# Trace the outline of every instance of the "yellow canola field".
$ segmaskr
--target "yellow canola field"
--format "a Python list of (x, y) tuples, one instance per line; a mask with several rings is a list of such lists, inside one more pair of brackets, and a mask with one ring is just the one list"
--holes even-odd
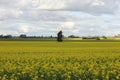
[(5, 41), (7, 42), (2, 41), (1, 43), (0, 41), (0, 80), (120, 80), (120, 42), (64, 42), (60, 43), (56, 42), (33, 42), (11, 41), (13, 42)]

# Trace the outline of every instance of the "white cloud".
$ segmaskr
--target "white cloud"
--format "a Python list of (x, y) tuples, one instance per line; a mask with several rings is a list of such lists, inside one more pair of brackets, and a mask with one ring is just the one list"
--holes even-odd
[(18, 37), (19, 33), (16, 31), (14, 31), (10, 30), (12, 31), (8, 30), (0, 30), (0, 34), (5, 35), (11, 35), (12, 32), (12, 35), (17, 35)]
[(96, 1), (92, 3), (92, 6), (104, 6), (106, 4), (104, 2), (99, 0), (94, 0)]
[(48, 10), (51, 9), (49, 10), (56, 9), (60, 9), (65, 7), (65, 1), (63, 0), (32, 0), (32, 4), (34, 8), (39, 9), (44, 9), (42, 10), (46, 9)]
[(75, 11), (80, 11), (93, 14), (105, 14), (103, 13), (111, 14), (115, 13), (116, 10), (118, 10), (118, 8), (120, 1), (118, 0), (83, 0), (85, 1), (81, 0), (34, 0), (32, 4), (36, 6), (34, 6), (35, 9), (48, 10), (60, 10)]
[(7, 19), (5, 18), (9, 19), (14, 18), (18, 18), (24, 13), (22, 11), (18, 9), (6, 8), (0, 8), (0, 18), (3, 19)]
[(26, 33), (29, 32), (30, 29), (28, 25), (22, 25), (19, 27), (19, 31), (22, 33)]
[(0, 9), (0, 18), (2, 18), (5, 14), (5, 9), (1, 8)]
[(17, 33), (38, 34), (38, 35), (42, 33), (54, 34), (55, 35), (58, 31), (62, 29), (63, 30), (65, 35), (73, 34), (78, 35), (106, 35), (113, 34), (120, 31), (120, 26), (119, 21), (120, 23), (120, 5), (119, 7), (120, 0), (19, 0), (21, 1), (15, 0), (0, 0), (0, 32), (4, 33), (13, 34), (12, 31), (13, 31), (15, 35)]
[(72, 29), (72, 34), (76, 34), (76, 35), (80, 33), (81, 32), (77, 29), (73, 30)]
[(21, 9), (27, 10), (25, 9), (32, 9), (37, 10), (35, 9), (41, 10), (39, 9), (44, 10), (57, 10), (72, 11), (80, 11), (93, 14), (105, 14), (103, 13), (111, 14), (115, 13), (116, 10), (117, 12), (120, 2), (120, 0), (19, 0), (21, 1), (15, 0), (0, 0), (0, 5), (1, 7)]
[(75, 27), (75, 23), (73, 22), (62, 22), (61, 24), (61, 28), (62, 28), (65, 29), (63, 28), (68, 29), (73, 29)]

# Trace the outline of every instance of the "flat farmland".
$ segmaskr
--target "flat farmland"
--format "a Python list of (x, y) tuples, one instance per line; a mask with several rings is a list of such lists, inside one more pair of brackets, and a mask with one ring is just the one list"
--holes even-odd
[(105, 42), (94, 42), (96, 41), (89, 42), (71, 42), (73, 41), (68, 42), (64, 42), (46, 41), (0, 41), (0, 80), (87, 80), (85, 79), (90, 80), (119, 80), (120, 78), (120, 42), (111, 42), (113, 41)]

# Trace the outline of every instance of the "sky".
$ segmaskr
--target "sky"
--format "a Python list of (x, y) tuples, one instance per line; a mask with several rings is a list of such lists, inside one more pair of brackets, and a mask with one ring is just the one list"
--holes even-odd
[(33, 36), (35, 35), (38, 36), (38, 35), (41, 36), (42, 35), (49, 36), (51, 35), (56, 36), (57, 32), (58, 32), (61, 30), (63, 31), (63, 35), (67, 36), (71, 35), (82, 36), (112, 36), (118, 34), (120, 34), (120, 0), (0, 0), (0, 34), (9, 35), (7, 34), (16, 35), (25, 34)]

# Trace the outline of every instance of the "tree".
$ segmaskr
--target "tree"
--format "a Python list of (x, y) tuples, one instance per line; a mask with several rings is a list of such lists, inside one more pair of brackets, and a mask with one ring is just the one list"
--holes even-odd
[(24, 34), (21, 34), (20, 37), (21, 38), (25, 38), (28, 37)]
[(106, 36), (102, 36), (102, 38), (107, 39), (107, 37)]
[(57, 40), (58, 42), (62, 42), (63, 41), (62, 36), (63, 38), (62, 31), (59, 31), (57, 35)]
[(0, 38), (3, 38), (3, 35), (0, 35)]
[(69, 38), (79, 38), (79, 36), (71, 35), (69, 36), (67, 37)]
[(7, 36), (3, 36), (3, 38), (12, 38), (12, 35), (5, 35)]

